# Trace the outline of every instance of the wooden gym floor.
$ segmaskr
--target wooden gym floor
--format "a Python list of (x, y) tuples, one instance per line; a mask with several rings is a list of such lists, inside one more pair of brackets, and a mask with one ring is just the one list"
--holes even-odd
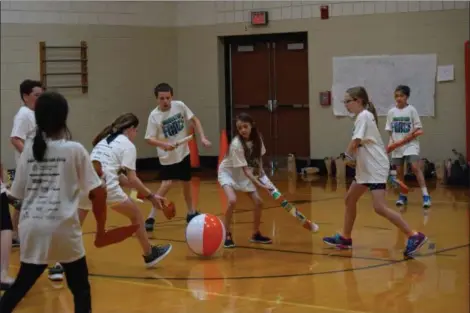
[[(431, 240), (421, 251), (421, 255), (414, 260), (404, 261), (402, 255), (405, 239), (391, 224), (373, 212), (368, 194), (359, 202), (358, 215), (354, 233), (354, 250), (342, 251), (325, 247), (320, 238), (341, 229), (343, 218), (343, 198), (348, 184), (317, 178), (310, 182), (290, 179), (280, 173), (273, 181), (301, 211), (320, 225), (320, 233), (312, 235), (305, 230), (273, 200), (265, 194), (262, 231), (274, 239), (273, 245), (256, 245), (249, 242), (252, 229), (252, 204), (247, 196), (240, 194), (234, 221), (234, 239), (238, 247), (232, 250), (225, 249), (218, 258), (204, 260), (195, 256), (187, 248), (185, 241), (185, 220), (186, 210), (180, 188), (174, 188), (167, 196), (177, 204), (178, 213), (174, 220), (168, 221), (158, 212), (156, 231), (150, 235), (154, 243), (173, 243), (173, 252), (154, 269), (145, 270), (138, 243), (133, 238), (116, 245), (100, 249), (93, 247), (95, 223), (90, 214), (84, 228), (92, 291), (93, 312), (98, 313), (233, 313), (271, 312), (282, 313), (353, 313), (366, 312), (389, 313), (469, 313), (469, 217), (470, 203), (468, 189), (447, 189), (435, 182), (427, 183), (433, 199), (433, 208), (424, 216), (419, 188), (412, 188), (409, 198), (410, 203), (404, 216), (415, 229), (425, 232)], [(66, 286), (49, 283), (46, 272), (14, 312), (21, 313), (73, 313), (72, 298)], [(193, 178), (194, 185), (199, 188), (199, 209), (207, 213), (222, 214), (217, 183), (213, 177)], [(128, 220), (110, 211), (108, 222), (109, 226), (127, 224)], [(11, 275), (16, 273), (18, 261), (18, 251), (14, 250), (12, 258)], [(389, 205), (394, 208), (395, 193), (389, 190)], [(139, 205), (146, 216), (149, 209), (148, 203)], [(160, 183), (150, 183), (151, 189), (156, 190)]]

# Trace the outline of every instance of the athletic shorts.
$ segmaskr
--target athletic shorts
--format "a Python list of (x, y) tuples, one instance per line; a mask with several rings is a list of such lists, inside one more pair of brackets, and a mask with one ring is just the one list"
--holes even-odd
[(6, 192), (1, 194), (0, 205), (0, 229), (1, 231), (6, 230), (12, 230), (13, 228), (10, 212), (9, 204), (9, 200), (7, 195)]
[(160, 171), (159, 176), (160, 180), (170, 180), (191, 181), (191, 168), (190, 155), (188, 154), (181, 162), (173, 164), (167, 165), (162, 165)]
[(403, 165), (405, 161), (408, 163), (412, 163), (416, 162), (420, 160), (420, 157), (417, 155), (406, 155), (408, 156), (404, 156), (401, 158), (392, 158), (391, 164), (398, 166), (403, 166)]

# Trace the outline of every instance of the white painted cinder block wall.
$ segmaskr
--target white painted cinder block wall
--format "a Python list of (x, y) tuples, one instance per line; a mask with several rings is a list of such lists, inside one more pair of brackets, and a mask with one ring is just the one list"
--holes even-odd
[(268, 11), (270, 20), (284, 20), (320, 17), (320, 5), (329, 4), (331, 17), (355, 15), (416, 12), (461, 9), (469, 9), (469, 1), (83, 1), (79, 0), (71, 1), (61, 1), (57, 0), (41, 1), (3, 0), (1, 4), (1, 23), (80, 24), (119, 25), (140, 26), (175, 27), (245, 22), (249, 21), (250, 11), (260, 9)]
[[(443, 11), (469, 8), (469, 1), (250, 1), (80, 1), (62, 1), (58, 0), (42, 1), (1, 0), (2, 41), (1, 66), (2, 71), (1, 96), (1, 159), (8, 168), (12, 168), (14, 164), (11, 146), (7, 139), (12, 126), (12, 119), (19, 107), (18, 84), (24, 77), (39, 78), (38, 41), (45, 40), (51, 44), (65, 44), (86, 40), (90, 45), (90, 92), (86, 95), (76, 95), (69, 97), (73, 113), (69, 121), (75, 139), (84, 143), (88, 149), (90, 139), (111, 119), (119, 113), (132, 109), (143, 122), (154, 104), (152, 89), (155, 83), (165, 80), (174, 85), (178, 96), (182, 96), (201, 119), (214, 145), (210, 150), (200, 149), (200, 155), (217, 155), (219, 134), (223, 119), (214, 120), (214, 115), (219, 116), (220, 105), (218, 96), (213, 94), (215, 86), (219, 86), (217, 70), (210, 71), (213, 61), (217, 56), (214, 39), (219, 28), (230, 29), (238, 27), (237, 23), (248, 23), (251, 10), (267, 10), (271, 21), (280, 21), (284, 25), (291, 24), (318, 23), (321, 3), (329, 3), (331, 17), (354, 16), (394, 13), (412, 14), (412, 12)], [(141, 158), (155, 157), (155, 151), (140, 138), (136, 143)], [(459, 62), (461, 45), (456, 52), (448, 54), (450, 63)], [(201, 71), (210, 72), (202, 85), (199, 75)], [(194, 63), (194, 57), (207, 57), (205, 62)], [(463, 146), (463, 140), (459, 139), (455, 147)], [(318, 143), (311, 139), (313, 147), (319, 147)], [(211, 31), (207, 37), (200, 32)], [(441, 109), (438, 121), (443, 117)], [(92, 117), (86, 112), (94, 112)], [(85, 119), (88, 123), (83, 127)]]

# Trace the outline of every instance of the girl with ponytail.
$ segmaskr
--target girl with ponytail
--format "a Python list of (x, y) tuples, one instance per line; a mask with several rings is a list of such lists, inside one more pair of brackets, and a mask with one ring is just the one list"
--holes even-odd
[[(133, 225), (139, 225), (136, 235), (143, 250), (144, 261), (147, 267), (152, 267), (168, 255), (172, 248), (170, 244), (159, 246), (152, 246), (147, 236), (145, 228), (145, 222), (142, 214), (138, 207), (128, 196), (123, 190), (121, 186), (127, 186), (136, 189), (140, 194), (145, 195), (155, 208), (159, 208), (163, 210), (166, 217), (171, 220), (175, 213), (170, 206), (170, 208), (163, 205), (164, 198), (155, 194), (146, 187), (138, 177), (136, 173), (136, 161), (137, 155), (136, 148), (133, 142), (136, 138), (139, 121), (137, 117), (131, 113), (127, 113), (120, 116), (110, 125), (106, 127), (94, 138), (93, 143), (94, 148), (91, 153), (91, 160), (101, 168), (106, 186), (107, 194), (107, 202), (110, 208), (124, 215), (130, 219)], [(121, 172), (127, 173), (121, 176)]]
[(370, 101), (367, 93), (364, 87), (355, 87), (347, 90), (345, 95), (344, 102), (348, 111), (356, 115), (352, 139), (345, 153), (356, 159), (356, 176), (347, 193), (345, 201), (345, 216), (342, 234), (322, 238), (326, 244), (342, 248), (352, 248), (352, 242), (351, 235), (356, 216), (356, 206), (359, 199), (367, 190), (371, 190), (375, 212), (388, 220), (409, 237), (404, 253), (405, 258), (411, 257), (429, 240), (424, 234), (412, 230), (400, 214), (387, 207), (385, 196), (386, 184), (389, 174), (390, 164), (379, 130), (376, 109)]
[(260, 176), (263, 171), (262, 162), (262, 157), (266, 152), (261, 136), (252, 117), (246, 113), (242, 113), (236, 117), (236, 122), (237, 134), (230, 144), (229, 150), (220, 165), (218, 171), (218, 181), (224, 190), (228, 200), (228, 206), (225, 215), (225, 219), (226, 237), (224, 245), (227, 249), (235, 247), (230, 229), (232, 216), (236, 201), (236, 196), (235, 191), (240, 191), (248, 194), (255, 205), (254, 215), (253, 234), (251, 238), (251, 242), (265, 244), (273, 243), (271, 239), (261, 234), (260, 230), (262, 201), (257, 191), (256, 186), (269, 190), (269, 188), (259, 182), (255, 176)]
[(89, 155), (81, 144), (70, 140), (70, 134), (66, 124), (68, 113), (68, 103), (61, 94), (53, 92), (45, 92), (36, 100), (35, 115), (37, 130), (34, 140), (26, 140), (24, 148), (17, 165), (16, 174), (10, 192), (10, 196), (23, 202), (20, 213), (19, 232), (21, 240), (20, 267), (16, 280), (0, 299), (0, 313), (11, 313), (45, 270), (49, 262), (59, 262), (65, 271), (68, 285), (73, 295), (76, 313), (91, 313), (91, 299), (87, 265), (78, 210), (80, 190), (93, 195), (105, 194), (102, 183), (92, 166)]

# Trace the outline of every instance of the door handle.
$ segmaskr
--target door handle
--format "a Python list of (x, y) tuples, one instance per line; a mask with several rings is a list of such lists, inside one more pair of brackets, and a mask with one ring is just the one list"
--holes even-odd
[(273, 112), (273, 102), (272, 100), (268, 100), (268, 102), (266, 106), (269, 112)]

